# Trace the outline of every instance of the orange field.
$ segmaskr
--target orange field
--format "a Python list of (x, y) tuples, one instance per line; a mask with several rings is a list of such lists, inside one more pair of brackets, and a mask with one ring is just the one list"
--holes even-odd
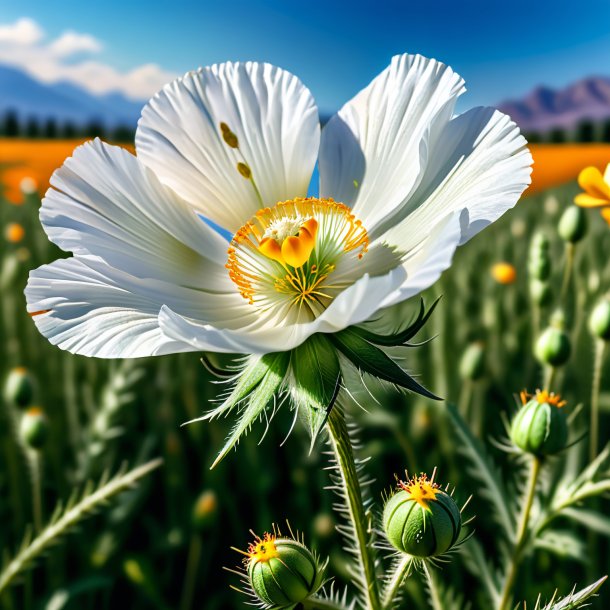
[[(50, 175), (83, 140), (42, 140), (4, 139), (0, 138), (0, 186), (4, 186), (4, 194), (10, 202), (19, 204), (22, 200), (21, 187), (24, 178), (31, 178), (30, 185), (35, 187), (41, 195), (48, 187)], [(610, 144), (532, 144), (531, 148), (534, 159), (533, 181), (527, 193), (532, 194), (574, 180), (583, 166), (594, 165), (603, 171), (610, 160)], [(129, 149), (133, 151), (133, 147), (125, 146)]]

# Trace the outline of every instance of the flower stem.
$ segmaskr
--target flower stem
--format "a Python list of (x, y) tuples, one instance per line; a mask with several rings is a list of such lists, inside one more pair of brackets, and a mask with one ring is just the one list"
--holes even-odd
[(565, 262), (563, 279), (562, 284), (560, 296), (560, 302), (564, 302), (566, 298), (572, 272), (574, 260), (575, 246), (573, 243), (569, 242), (566, 245), (566, 258)]
[(597, 339), (595, 345), (595, 352), (593, 373), (591, 394), (590, 417), (590, 445), (589, 458), (591, 463), (597, 457), (599, 441), (599, 400), (603, 360), (605, 349), (605, 341), (602, 339)]
[(360, 571), (365, 580), (366, 588), (366, 606), (368, 610), (381, 610), (376, 572), (368, 520), (366, 515), (351, 442), (343, 414), (339, 406), (335, 405), (330, 414), (327, 423), (330, 441), (337, 463), (343, 493), (345, 497), (351, 523), (354, 532)]
[(510, 601), (511, 593), (528, 536), (528, 527), (530, 514), (534, 499), (541, 465), (541, 459), (533, 455), (531, 464), (529, 478), (518, 530), (516, 542), (504, 584), (498, 610), (507, 610)]
[(384, 610), (392, 610), (396, 598), (404, 581), (409, 575), (411, 571), (413, 563), (413, 559), (412, 556), (405, 554), (389, 579), (388, 580), (384, 592), (382, 606)]
[(431, 605), (434, 610), (444, 610), (437, 588), (431, 573), (428, 566), (427, 561), (422, 561), (422, 568), (427, 581), (428, 587), (430, 594), (430, 601)]
[(544, 378), (544, 384), (543, 382), (544, 389), (550, 392), (554, 383), (556, 375), (557, 369), (556, 367), (550, 365), (545, 369)]

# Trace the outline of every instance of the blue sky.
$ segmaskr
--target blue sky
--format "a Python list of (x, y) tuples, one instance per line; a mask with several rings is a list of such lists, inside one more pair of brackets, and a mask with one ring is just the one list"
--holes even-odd
[(92, 35), (102, 46), (95, 58), (123, 73), (152, 62), (168, 73), (181, 73), (198, 66), (226, 60), (249, 59), (270, 61), (294, 72), (309, 86), (323, 111), (335, 110), (387, 65), (391, 55), (407, 51), (436, 57), (450, 64), (465, 77), (469, 92), (462, 105), (491, 104), (524, 94), (539, 83), (559, 87), (587, 75), (610, 75), (610, 1), (602, 0), (560, 1), (465, 2), (389, 0), (339, 2), (332, 0), (245, 2), (241, 0), (202, 0), (198, 2), (165, 2), (153, 0), (143, 3), (114, 0), (93, 3), (80, 0), (0, 2), (0, 25), (28, 17), (36, 22), (50, 40), (69, 30)]

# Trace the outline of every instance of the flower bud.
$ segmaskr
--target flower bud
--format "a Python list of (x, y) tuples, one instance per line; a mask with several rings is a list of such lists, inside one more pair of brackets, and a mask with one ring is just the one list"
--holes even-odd
[(587, 219), (584, 209), (575, 205), (572, 205), (565, 210), (560, 219), (558, 226), (558, 232), (560, 236), (565, 242), (576, 243), (585, 236), (587, 228)]
[(256, 538), (255, 542), (248, 549), (246, 562), (249, 580), (253, 591), (260, 600), (270, 606), (286, 607), (301, 602), (314, 593), (320, 588), (324, 577), (324, 567), (320, 565), (313, 553), (303, 543), (291, 538), (285, 538), (270, 534), (265, 534), (263, 538)]
[(552, 291), (549, 282), (539, 280), (535, 278), (532, 278), (529, 283), (529, 291), (532, 301), (539, 306), (543, 307), (549, 305), (552, 300)]
[(401, 552), (418, 557), (432, 557), (445, 553), (457, 542), (461, 529), (461, 513), (453, 498), (439, 487), (433, 480), (429, 480), (424, 473), (420, 476), (406, 481), (398, 481), (399, 490), (389, 498), (385, 505), (383, 516), (383, 527), (390, 543)]
[(49, 426), (48, 419), (42, 410), (38, 407), (31, 407), (23, 413), (20, 425), (20, 435), (23, 442), (28, 446), (34, 449), (40, 449), (44, 444), (48, 436)]
[(548, 238), (542, 233), (536, 233), (532, 239), (530, 247), (528, 263), (528, 271), (531, 277), (540, 280), (548, 280), (551, 274), (551, 262), (549, 250), (550, 246)]
[(4, 397), (7, 402), (20, 407), (25, 407), (31, 404), (34, 396), (35, 388), (35, 381), (32, 375), (23, 367), (16, 367), (9, 372), (4, 385)]
[(595, 336), (606, 341), (610, 340), (610, 301), (607, 299), (603, 299), (594, 308), (589, 318), (589, 331)]
[(485, 368), (484, 353), (484, 345), (480, 342), (474, 342), (469, 345), (464, 352), (460, 361), (459, 370), (462, 379), (475, 380), (479, 379), (483, 376)]
[(537, 391), (534, 397), (528, 396), (524, 391), (521, 395), (523, 405), (517, 413), (511, 425), (510, 435), (513, 443), (525, 452), (540, 456), (549, 455), (557, 452), (565, 447), (568, 436), (568, 430), (565, 412), (560, 409), (566, 404), (558, 395), (544, 391)]
[(534, 350), (536, 357), (540, 363), (550, 365), (554, 367), (560, 366), (566, 363), (570, 356), (571, 352), (570, 340), (564, 331), (551, 326), (545, 329), (539, 337), (536, 342)]
[(202, 530), (209, 529), (216, 521), (218, 513), (218, 499), (216, 493), (212, 490), (204, 490), (196, 500), (193, 509), (192, 518), (192, 522), (195, 528)]

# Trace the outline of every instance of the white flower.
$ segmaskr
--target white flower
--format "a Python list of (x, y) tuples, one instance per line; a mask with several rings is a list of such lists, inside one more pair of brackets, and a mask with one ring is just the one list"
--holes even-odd
[[(463, 80), (446, 65), (417, 55), (402, 55), (334, 116), (320, 133), (317, 109), (310, 93), (294, 75), (265, 63), (226, 63), (194, 71), (166, 86), (145, 106), (136, 135), (137, 156), (97, 140), (79, 147), (54, 174), (39, 215), (50, 240), (75, 255), (32, 271), (26, 291), (28, 309), (42, 334), (59, 347), (75, 353), (101, 357), (135, 357), (195, 350), (259, 354), (293, 350), (314, 333), (333, 333), (370, 319), (377, 311), (403, 301), (432, 284), (450, 264), (455, 249), (514, 205), (529, 182), (531, 159), (524, 139), (508, 117), (490, 108), (476, 108), (454, 117), (454, 103), (464, 90)], [(320, 172), (320, 199), (304, 199), (317, 158)], [(233, 236), (230, 245), (216, 226)]]

